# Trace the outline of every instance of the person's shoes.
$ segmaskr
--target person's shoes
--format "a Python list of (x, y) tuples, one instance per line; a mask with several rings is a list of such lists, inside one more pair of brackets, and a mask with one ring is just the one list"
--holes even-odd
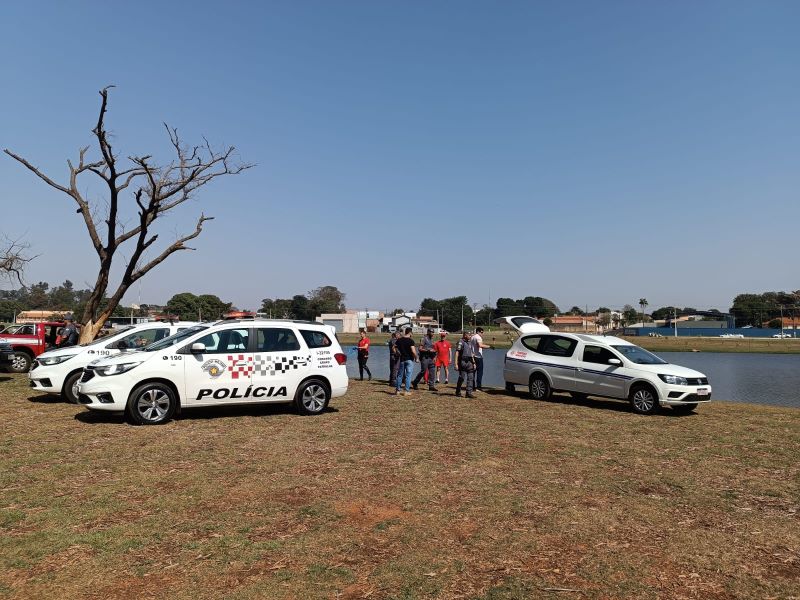
[(418, 389), (418, 384), (417, 382), (413, 382), (412, 385), (413, 389), (416, 390)]
[(400, 393), (401, 392), (397, 389), (395, 389), (392, 395), (399, 395)]
[(448, 384), (448, 380), (446, 378), (444, 381), (445, 386), (446, 385)]
[(455, 395), (455, 396), (460, 398), (461, 396), (462, 398), (462, 394), (460, 392), (456, 392)]
[(368, 376), (368, 381), (371, 381), (371, 375)]
[(438, 391), (436, 387), (434, 386), (429, 386), (428, 390), (431, 391), (435, 392)]
[(475, 395), (469, 392), (467, 392), (466, 395), (467, 398), (475, 398)]

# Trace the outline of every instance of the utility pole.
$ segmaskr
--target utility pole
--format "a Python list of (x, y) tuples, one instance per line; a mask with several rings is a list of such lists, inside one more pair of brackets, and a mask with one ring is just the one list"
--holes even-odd
[(674, 337), (677, 337), (677, 310), (674, 306), (673, 308), (674, 314)]
[(462, 303), (461, 312), (461, 330), (463, 333), (464, 329), (464, 306)]

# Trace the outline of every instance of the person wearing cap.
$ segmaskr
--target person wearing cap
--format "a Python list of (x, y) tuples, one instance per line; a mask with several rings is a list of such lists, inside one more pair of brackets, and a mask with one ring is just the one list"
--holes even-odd
[(62, 348), (76, 345), (78, 341), (78, 332), (74, 322), (72, 315), (67, 315), (65, 318), (66, 323), (61, 334), (61, 340), (58, 347)]
[(428, 329), (425, 336), (421, 341), (419, 346), (420, 366), (420, 371), (414, 380), (412, 386), (416, 390), (421, 379), (427, 374), (427, 379), (429, 391), (437, 391), (435, 384), (434, 365), (436, 354), (434, 347), (433, 336), (433, 331)]
[(440, 331), (440, 340), (434, 344), (434, 349), (436, 353), (435, 365), (436, 373), (436, 382), (441, 384), (440, 369), (444, 374), (444, 384), (448, 384), (449, 372), (449, 365), (451, 361), (451, 354), (452, 348), (450, 342), (446, 339), (447, 333), (446, 331)]
[(458, 343), (456, 349), (454, 366), (459, 374), (456, 384), (455, 396), (461, 397), (461, 388), (466, 380), (466, 398), (474, 398), (473, 392), (475, 368), (474, 349), (471, 340), (471, 333), (464, 330), (462, 338)]

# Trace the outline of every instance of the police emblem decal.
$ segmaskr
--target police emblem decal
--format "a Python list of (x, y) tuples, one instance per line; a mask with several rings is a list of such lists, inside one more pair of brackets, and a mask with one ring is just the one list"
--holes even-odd
[(201, 370), (209, 374), (211, 378), (215, 379), (222, 375), (226, 371), (227, 367), (225, 363), (220, 360), (216, 359), (210, 359), (201, 365)]

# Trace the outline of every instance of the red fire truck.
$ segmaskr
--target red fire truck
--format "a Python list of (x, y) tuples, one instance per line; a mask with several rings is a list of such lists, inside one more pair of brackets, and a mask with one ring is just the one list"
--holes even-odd
[(29, 371), (34, 358), (48, 349), (55, 346), (58, 330), (66, 324), (62, 321), (51, 321), (38, 323), (25, 324), (18, 328), (12, 333), (0, 333), (0, 343), (8, 343), (15, 352), (15, 357), (7, 368), (13, 373), (25, 373)]

